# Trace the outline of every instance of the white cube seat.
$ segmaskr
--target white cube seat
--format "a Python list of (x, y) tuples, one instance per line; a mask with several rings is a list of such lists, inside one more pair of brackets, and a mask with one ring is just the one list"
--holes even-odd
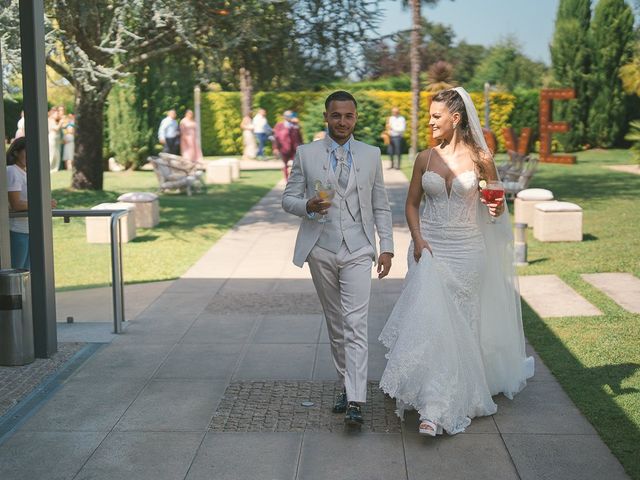
[(237, 181), (240, 177), (240, 162), (237, 158), (233, 158), (229, 157), (230, 158), (224, 158), (216, 160), (216, 161), (229, 164), (231, 168), (232, 181)]
[(159, 199), (157, 194), (150, 192), (128, 192), (118, 197), (118, 201), (135, 205), (135, 220), (137, 228), (152, 228), (159, 223)]
[(514, 219), (515, 223), (526, 223), (530, 229), (533, 227), (534, 219), (534, 212), (535, 205), (543, 201), (550, 201), (554, 199), (554, 195), (550, 190), (537, 188), (521, 190), (516, 196), (514, 203)]
[(582, 241), (582, 225), (583, 211), (581, 207), (575, 204), (568, 202), (549, 201), (539, 203), (535, 206), (534, 219), (534, 238), (543, 242), (574, 241)]
[(224, 159), (212, 160), (207, 162), (206, 173), (206, 184), (228, 184), (233, 182), (233, 166), (229, 162)]
[[(125, 210), (129, 211), (120, 220), (121, 241), (125, 243), (136, 237), (136, 219), (135, 214), (136, 204), (130, 203), (116, 202), (118, 203), (103, 203), (92, 207), (92, 210)], [(86, 232), (87, 242), (92, 243), (111, 243), (111, 237), (110, 230), (111, 220), (110, 216), (102, 217), (86, 217)]]

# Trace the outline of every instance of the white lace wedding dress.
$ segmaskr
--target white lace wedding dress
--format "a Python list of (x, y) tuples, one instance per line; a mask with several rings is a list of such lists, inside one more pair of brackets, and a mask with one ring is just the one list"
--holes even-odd
[[(491, 396), (501, 392), (510, 398), (526, 385), (526, 379), (533, 374), (533, 361), (525, 358), (517, 285), (495, 280), (496, 270), (489, 265), (483, 223), (489, 219), (481, 214), (486, 208), (479, 202), (478, 179), (474, 171), (465, 172), (455, 177), (448, 193), (444, 178), (432, 171), (426, 171), (422, 177), (422, 185), (427, 201), (421, 217), (421, 234), (432, 248), (433, 257), (425, 249), (417, 265), (413, 257), (413, 242), (408, 251), (409, 268), (404, 288), (379, 338), (389, 350), (387, 365), (380, 382), (382, 390), (397, 400), (398, 415), (402, 418), (405, 409), (414, 408), (421, 416), (441, 425), (450, 435), (464, 431), (474, 417), (494, 414), (498, 410)], [(505, 320), (505, 325), (495, 324), (492, 318), (483, 323), (482, 316), (494, 316), (501, 312), (513, 312), (513, 318)], [(502, 297), (491, 298), (491, 288), (485, 289), (489, 281), (512, 292)], [(500, 305), (486, 305), (495, 302), (514, 303), (514, 293), (517, 298), (518, 306), (505, 308)], [(487, 225), (489, 233), (497, 226)]]

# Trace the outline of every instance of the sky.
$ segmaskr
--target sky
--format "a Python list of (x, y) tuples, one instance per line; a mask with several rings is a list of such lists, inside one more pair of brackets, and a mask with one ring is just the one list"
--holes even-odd
[[(540, 61), (550, 65), (549, 45), (552, 39), (556, 12), (560, 0), (441, 0), (434, 6), (422, 6), (422, 15), (430, 21), (450, 25), (456, 34), (455, 42), (464, 40), (470, 43), (491, 46), (511, 34), (518, 40), (524, 53), (533, 60)], [(378, 34), (383, 35), (410, 28), (411, 20), (410, 11), (403, 11), (400, 0), (385, 0), (380, 3), (384, 11)]]

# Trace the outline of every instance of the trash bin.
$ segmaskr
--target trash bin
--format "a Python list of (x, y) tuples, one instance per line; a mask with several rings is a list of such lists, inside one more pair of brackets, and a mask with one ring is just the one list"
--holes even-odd
[(29, 274), (29, 270), (17, 269), (1, 269), (0, 274), (0, 365), (7, 366), (25, 365), (34, 361), (34, 345)]

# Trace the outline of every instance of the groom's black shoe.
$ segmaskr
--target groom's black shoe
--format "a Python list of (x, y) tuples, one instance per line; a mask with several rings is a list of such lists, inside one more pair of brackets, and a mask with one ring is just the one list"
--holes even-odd
[(336, 398), (335, 405), (334, 403), (333, 409), (333, 413), (345, 413), (347, 409), (347, 397), (346, 392), (343, 391), (343, 392), (339, 394)]
[(363, 424), (364, 422), (362, 415), (361, 407), (355, 402), (349, 402), (346, 412), (345, 417), (345, 422), (347, 425), (358, 426)]

